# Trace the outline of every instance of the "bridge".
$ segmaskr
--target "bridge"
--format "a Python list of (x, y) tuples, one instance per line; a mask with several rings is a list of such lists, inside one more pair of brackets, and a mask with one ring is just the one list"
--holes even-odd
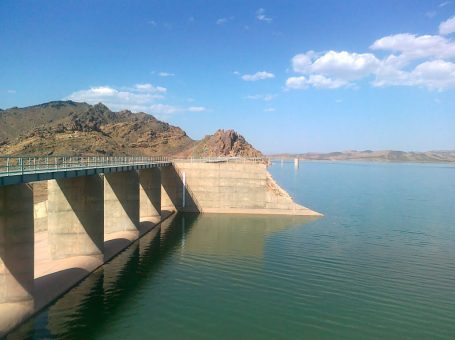
[[(161, 221), (161, 177), (160, 168), (170, 167), (172, 163), (167, 157), (0, 157), (0, 335), (48, 303), (76, 282), (88, 274)], [(47, 187), (45, 233), (39, 232), (35, 190)], [(49, 280), (56, 271), (64, 271), (70, 268), (83, 269), (66, 279)], [(47, 284), (40, 288), (39, 280), (47, 277)]]
[(196, 159), (172, 159), (165, 157), (0, 157), (0, 336), (45, 306), (157, 225), (174, 211), (220, 213), (276, 214), (293, 215), (320, 215), (315, 212), (295, 203), (289, 195), (275, 183), (266, 169), (268, 160), (261, 158), (220, 157)]
[(0, 157), (0, 186), (24, 183), (36, 182), (36, 181), (85, 176), (106, 173), (120, 172), (147, 169), (156, 167), (171, 166), (171, 160), (167, 157), (116, 157), (112, 156), (100, 157), (76, 157), (54, 156), (46, 157)]

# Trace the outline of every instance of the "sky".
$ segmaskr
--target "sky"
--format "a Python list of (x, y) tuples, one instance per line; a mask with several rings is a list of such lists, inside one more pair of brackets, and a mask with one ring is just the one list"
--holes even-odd
[(55, 100), (84, 101), (93, 104), (102, 102), (115, 111), (126, 109), (146, 112), (184, 129), (191, 138), (199, 139), (220, 129), (234, 129), (264, 153), (392, 149), (410, 151), (442, 150), (455, 149), (455, 0), (393, 1), (278, 0), (274, 1), (236, 0), (143, 0), (44, 0), (38, 1), (0, 0), (0, 108), (23, 107)]

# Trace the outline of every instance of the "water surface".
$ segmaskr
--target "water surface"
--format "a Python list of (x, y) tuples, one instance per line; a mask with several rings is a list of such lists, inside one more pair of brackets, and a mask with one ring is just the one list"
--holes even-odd
[(446, 165), (308, 162), (303, 162), (296, 171), (292, 163), (273, 164), (270, 170), (275, 179), (301, 203), (325, 214), (325, 218), (314, 220), (296, 217), (223, 215), (178, 215), (163, 226), (161, 232), (148, 235), (14, 333), (14, 337), (38, 338), (133, 339), (140, 338), (205, 339), (334, 338), (455, 338), (455, 210), (455, 167)]

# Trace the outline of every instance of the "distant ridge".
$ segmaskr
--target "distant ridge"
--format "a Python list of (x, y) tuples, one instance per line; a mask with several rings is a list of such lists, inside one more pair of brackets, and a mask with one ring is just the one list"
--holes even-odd
[(279, 154), (269, 155), (273, 158), (285, 158), (283, 159), (298, 158), (304, 160), (319, 160), (342, 161), (361, 161), (384, 162), (423, 162), (440, 163), (455, 162), (455, 150), (442, 151), (410, 152), (391, 150), (374, 151), (370, 150), (359, 151), (353, 150), (349, 151), (325, 153)]
[(180, 128), (161, 121), (146, 113), (133, 113), (127, 110), (116, 112), (112, 111), (102, 103), (92, 105), (70, 101), (54, 101), (48, 103), (22, 108), (16, 107), (0, 111), (0, 155), (65, 155), (69, 156), (86, 155), (142, 155), (147, 156), (160, 155), (184, 157), (197, 156), (258, 156), (263, 155), (247, 142), (244, 137), (232, 130), (219, 130), (213, 135), (208, 135), (201, 141), (193, 140)]

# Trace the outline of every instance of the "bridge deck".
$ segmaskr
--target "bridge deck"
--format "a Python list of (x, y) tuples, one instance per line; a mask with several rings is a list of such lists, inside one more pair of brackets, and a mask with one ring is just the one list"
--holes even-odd
[(171, 160), (165, 157), (0, 157), (0, 186), (26, 183), (54, 179), (94, 175), (97, 174), (130, 171), (158, 167), (166, 167), (172, 164)]

